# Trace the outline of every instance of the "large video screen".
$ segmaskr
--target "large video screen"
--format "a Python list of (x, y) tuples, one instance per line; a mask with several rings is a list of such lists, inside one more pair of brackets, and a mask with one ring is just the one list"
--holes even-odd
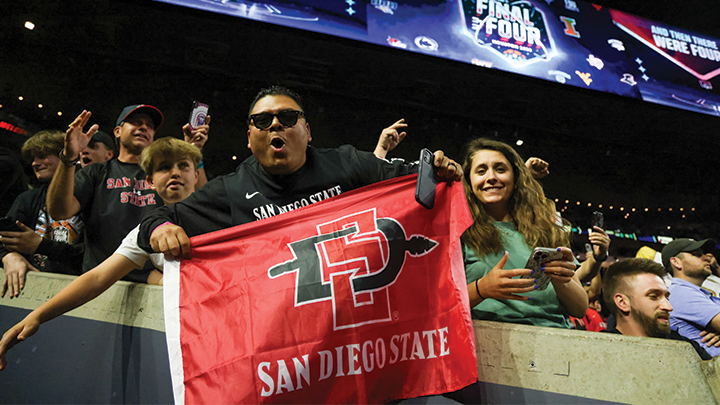
[(623, 32), (625, 45), (629, 46), (630, 63), (639, 77), (638, 84), (642, 99), (646, 101), (713, 115), (720, 115), (720, 95), (717, 88), (720, 84), (720, 50), (717, 39), (613, 10), (610, 10), (614, 24)]
[(572, 0), (555, 1), (535, 0), (412, 0), (401, 2), (386, 0), (267, 0), (263, 3), (238, 0), (158, 0), (163, 2), (348, 38), (505, 71), (556, 82), (640, 99), (650, 102), (720, 116), (720, 97), (718, 93), (716, 76), (720, 73), (720, 51), (717, 39), (678, 29), (590, 3)]
[[(369, 38), (371, 42), (393, 45), (404, 44), (407, 49), (490, 68), (494, 68), (547, 80), (633, 97), (640, 95), (631, 81), (622, 79), (629, 68), (624, 50), (615, 44), (616, 36), (597, 29), (602, 26), (613, 27), (609, 11), (589, 4), (572, 2), (571, 6), (554, 1), (549, 4), (544, 1), (455, 0), (415, 6), (405, 3), (390, 14), (370, 6), (368, 13)], [(590, 34), (600, 32), (602, 36)]]

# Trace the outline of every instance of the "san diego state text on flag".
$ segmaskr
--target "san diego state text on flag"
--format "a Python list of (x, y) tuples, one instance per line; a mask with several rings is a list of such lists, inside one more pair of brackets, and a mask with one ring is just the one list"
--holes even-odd
[(302, 209), (265, 220), (193, 238), (192, 259), (165, 268), (166, 323), (176, 403), (383, 403), (395, 399), (455, 391), (477, 380), (475, 348), (459, 237), (471, 222), (461, 183), (439, 184), (434, 209), (427, 210), (414, 201), (415, 174), (372, 185)]

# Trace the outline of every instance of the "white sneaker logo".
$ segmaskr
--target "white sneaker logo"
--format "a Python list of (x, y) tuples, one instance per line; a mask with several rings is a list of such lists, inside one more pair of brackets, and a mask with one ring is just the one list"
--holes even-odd
[(259, 194), (259, 191), (257, 191), (251, 194), (250, 193), (246, 193), (246, 199), (250, 199), (254, 197), (255, 195)]

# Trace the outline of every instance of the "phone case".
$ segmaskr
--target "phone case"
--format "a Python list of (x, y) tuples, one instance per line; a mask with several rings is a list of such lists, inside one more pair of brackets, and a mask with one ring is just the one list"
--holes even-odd
[(194, 101), (193, 104), (189, 120), (190, 128), (194, 130), (198, 127), (205, 124), (205, 120), (209, 110), (209, 105), (202, 103), (197, 102), (199, 101)]
[(537, 280), (538, 290), (545, 290), (552, 279), (542, 271), (540, 271), (541, 265), (548, 262), (560, 259), (563, 257), (563, 253), (554, 248), (537, 247), (533, 252), (527, 262), (525, 268), (535, 271), (532, 275), (520, 277), (526, 279), (533, 278)]
[(604, 226), (604, 217), (603, 213), (599, 211), (594, 211), (592, 217), (592, 225), (590, 226), (594, 227), (596, 226), (602, 229), (604, 229), (603, 224)]
[(431, 210), (434, 206), (436, 186), (436, 181), (433, 168), (433, 163), (434, 155), (428, 149), (424, 148), (420, 152), (418, 177), (416, 185), (416, 191), (415, 195), (416, 201), (426, 208)]

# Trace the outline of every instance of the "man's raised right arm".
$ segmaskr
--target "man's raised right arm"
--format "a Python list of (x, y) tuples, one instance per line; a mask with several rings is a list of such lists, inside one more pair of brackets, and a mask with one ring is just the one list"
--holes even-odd
[[(47, 202), (48, 212), (52, 218), (57, 220), (66, 219), (71, 217), (79, 212), (81, 208), (80, 203), (74, 195), (74, 179), (75, 171), (74, 166), (68, 166), (65, 164), (60, 164), (55, 173), (49, 187), (47, 197)], [(89, 129), (87, 133), (83, 133), (83, 128), (87, 123), (91, 115), (90, 111), (83, 111), (69, 126), (65, 136), (64, 148), (61, 152), (61, 159), (68, 161), (76, 161), (79, 156), (81, 151), (86, 147), (93, 135), (98, 130), (98, 126), (94, 125)]]

